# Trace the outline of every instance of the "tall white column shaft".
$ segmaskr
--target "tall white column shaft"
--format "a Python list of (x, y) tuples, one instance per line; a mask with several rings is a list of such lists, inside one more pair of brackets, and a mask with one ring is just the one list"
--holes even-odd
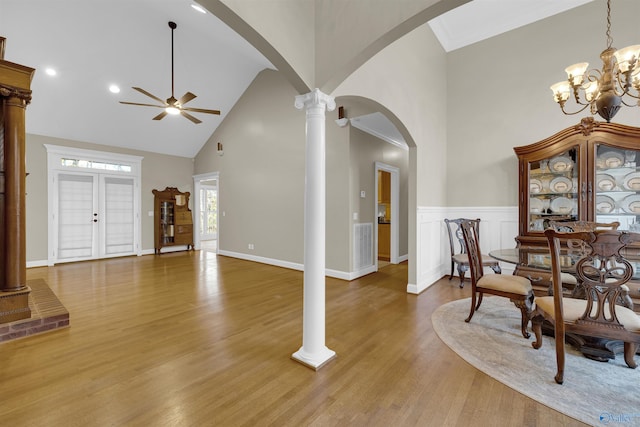
[(303, 335), (303, 343), (301, 348), (292, 355), (294, 359), (316, 370), (335, 356), (335, 352), (325, 347), (325, 254), (326, 182), (325, 153), (326, 149), (325, 132), (325, 109), (331, 111), (336, 108), (334, 99), (315, 88), (312, 92), (296, 97), (295, 106), (299, 109), (306, 108), (306, 141), (305, 184), (304, 233), (304, 260)]

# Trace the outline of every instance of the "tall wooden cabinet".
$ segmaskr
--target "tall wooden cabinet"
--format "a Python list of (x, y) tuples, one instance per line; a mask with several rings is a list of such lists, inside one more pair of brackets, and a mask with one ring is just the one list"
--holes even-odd
[[(550, 262), (546, 254), (548, 243), (543, 233), (549, 221), (578, 220), (606, 223), (617, 221), (621, 224), (618, 229), (640, 232), (640, 128), (611, 123), (597, 122), (590, 117), (582, 120), (580, 124), (565, 129), (548, 138), (533, 144), (514, 148), (519, 164), (519, 234), (516, 239), (520, 258), (514, 273), (530, 279), (537, 295), (547, 295), (551, 281)], [(634, 309), (640, 313), (640, 245), (626, 248), (625, 255), (634, 267), (634, 277), (627, 284)], [(570, 291), (573, 285), (565, 284)]]
[(640, 128), (612, 123), (597, 122), (590, 117), (582, 120), (580, 124), (565, 129), (548, 138), (533, 144), (514, 148), (519, 160), (519, 235), (517, 239), (520, 247), (548, 245), (543, 233), (550, 220), (579, 220), (603, 222), (619, 221), (621, 230), (640, 231)]
[(155, 197), (154, 206), (154, 241), (155, 253), (160, 254), (163, 247), (180, 246), (185, 246), (189, 249), (193, 249), (193, 226), (192, 213), (188, 206), (190, 193), (188, 192), (180, 192), (176, 187), (167, 187), (161, 191), (153, 189), (153, 193)]

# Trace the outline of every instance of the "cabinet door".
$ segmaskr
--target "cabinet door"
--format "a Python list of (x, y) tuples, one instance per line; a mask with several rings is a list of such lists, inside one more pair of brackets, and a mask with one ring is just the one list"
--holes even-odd
[(594, 175), (593, 190), (591, 204), (596, 222), (608, 223), (616, 221), (620, 223), (619, 229), (626, 230), (640, 231), (640, 172), (637, 165), (640, 160), (640, 151), (632, 149), (625, 149), (602, 143), (594, 143), (593, 148)]
[(175, 210), (174, 201), (162, 200), (160, 203), (160, 243), (163, 245), (169, 245), (174, 243), (175, 230), (174, 227), (175, 221), (174, 214)]
[(523, 198), (522, 202), (528, 219), (527, 223), (528, 233), (542, 233), (549, 225), (549, 220), (569, 220), (573, 221), (585, 219), (587, 214), (586, 185), (586, 152), (581, 146), (576, 145), (566, 150), (546, 157), (533, 160), (525, 160), (524, 165), (528, 179), (528, 192), (523, 191)]

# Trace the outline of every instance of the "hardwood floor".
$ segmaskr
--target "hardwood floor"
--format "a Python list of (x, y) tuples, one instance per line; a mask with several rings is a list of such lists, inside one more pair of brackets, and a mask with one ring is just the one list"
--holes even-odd
[(316, 372), (289, 358), (302, 344), (302, 272), (224, 257), (205, 251), (184, 252), (68, 264), (27, 270), (28, 279), (43, 278), (70, 312), (71, 326), (67, 329), (0, 344), (0, 425), (15, 426), (337, 426), (486, 426), (584, 425), (514, 391), (473, 368), (442, 343), (432, 329), (430, 317), (435, 308), (448, 301), (469, 296), (469, 285), (460, 290), (456, 281), (442, 280), (418, 296), (406, 293), (407, 265), (389, 265), (379, 272), (351, 282), (327, 279), (326, 344), (338, 357)]

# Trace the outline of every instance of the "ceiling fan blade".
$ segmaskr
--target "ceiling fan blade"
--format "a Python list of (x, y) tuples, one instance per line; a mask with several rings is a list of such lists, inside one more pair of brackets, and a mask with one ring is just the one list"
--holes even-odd
[(141, 106), (147, 106), (161, 108), (166, 108), (166, 106), (162, 105), (147, 104), (139, 103), (128, 102), (122, 101), (118, 101), (122, 104), (132, 105)]
[(191, 108), (185, 107), (181, 110), (185, 110), (187, 111), (203, 113), (214, 114), (219, 115), (221, 111), (217, 110), (213, 110), (196, 108)]
[(190, 92), (186, 92), (177, 102), (181, 105), (183, 105), (188, 102), (196, 98), (196, 95)]
[(135, 90), (138, 91), (143, 94), (156, 100), (166, 106), (166, 104), (165, 100), (163, 100), (150, 93), (143, 89), (138, 87), (131, 87)]
[(153, 118), (153, 120), (160, 120), (168, 114), (166, 111), (164, 111), (162, 112)]
[(180, 113), (182, 115), (194, 123), (197, 124), (201, 123), (201, 120), (200, 120), (193, 116), (187, 113), (183, 110), (181, 110)]

